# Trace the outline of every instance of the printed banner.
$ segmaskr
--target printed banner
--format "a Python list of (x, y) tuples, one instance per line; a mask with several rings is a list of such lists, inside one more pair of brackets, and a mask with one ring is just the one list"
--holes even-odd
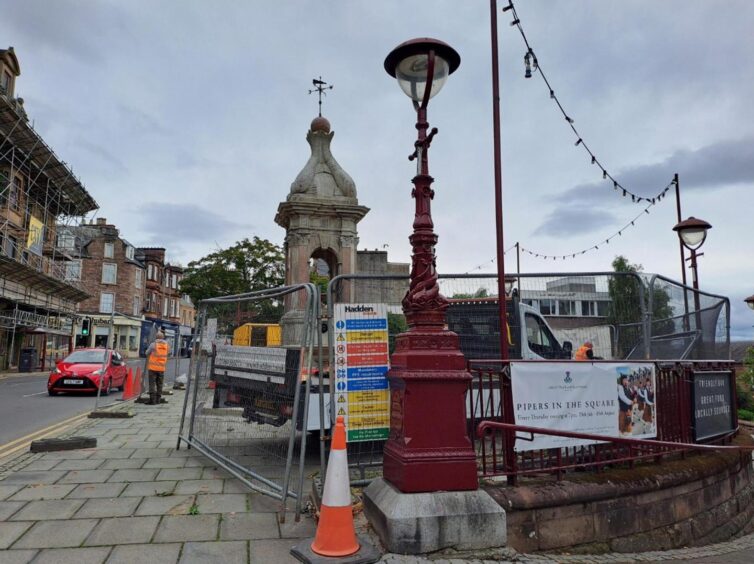
[(348, 442), (353, 442), (388, 439), (390, 405), (387, 374), (389, 368), (387, 304), (336, 304), (334, 322), (335, 371), (336, 375), (336, 416), (341, 414), (345, 418)]
[[(651, 438), (656, 437), (656, 384), (654, 363), (598, 363), (582, 362), (540, 363), (534, 362), (520, 363), (512, 362), (511, 366), (512, 390), (515, 423), (519, 425), (616, 437)], [(533, 440), (522, 433), (516, 439), (515, 451), (523, 451), (578, 446), (597, 443), (596, 441), (546, 435), (535, 435)]]
[(42, 221), (33, 216), (29, 216), (29, 221), (27, 243), (27, 249), (31, 252), (40, 256), (41, 256), (43, 252), (44, 230), (44, 225)]

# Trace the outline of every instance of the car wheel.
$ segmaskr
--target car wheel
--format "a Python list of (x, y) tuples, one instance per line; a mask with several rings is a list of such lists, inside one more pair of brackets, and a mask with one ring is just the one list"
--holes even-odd
[(49, 389), (48, 392), (49, 396), (55, 396), (59, 393), (51, 389)]

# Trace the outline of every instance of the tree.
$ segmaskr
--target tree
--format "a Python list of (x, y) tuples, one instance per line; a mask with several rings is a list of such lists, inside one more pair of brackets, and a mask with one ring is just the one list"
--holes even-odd
[[(608, 310), (608, 323), (616, 327), (617, 339), (617, 355), (624, 358), (641, 340), (643, 328), (642, 311), (649, 311), (650, 288), (641, 278), (630, 275), (641, 273), (643, 269), (642, 264), (631, 264), (627, 258), (619, 255), (612, 262), (613, 270), (620, 275), (609, 278), (608, 289), (611, 301)], [(674, 313), (667, 290), (661, 287), (656, 287), (652, 289), (651, 326), (651, 335), (669, 334), (675, 332)], [(643, 305), (641, 299), (642, 293), (645, 299)]]
[(281, 248), (267, 240), (254, 236), (253, 240), (245, 239), (226, 249), (216, 251), (196, 261), (189, 262), (180, 285), (181, 292), (189, 295), (194, 303), (207, 298), (243, 293), (272, 288), (283, 285), (285, 278), (285, 256)]

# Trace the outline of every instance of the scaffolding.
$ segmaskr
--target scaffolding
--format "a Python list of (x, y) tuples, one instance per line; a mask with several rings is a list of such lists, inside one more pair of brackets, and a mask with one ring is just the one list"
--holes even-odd
[(28, 333), (30, 328), (37, 332), (70, 337), (71, 327), (75, 320), (77, 304), (88, 296), (79, 281), (70, 276), (69, 265), (74, 257), (58, 246), (57, 235), (60, 228), (78, 224), (99, 206), (66, 163), (60, 159), (29, 122), (21, 100), (0, 92), (0, 370), (12, 364), (17, 354), (19, 332)]

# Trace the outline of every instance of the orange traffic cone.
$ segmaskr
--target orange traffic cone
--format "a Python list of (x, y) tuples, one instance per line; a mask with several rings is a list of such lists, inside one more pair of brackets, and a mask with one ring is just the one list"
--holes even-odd
[(338, 416), (333, 436), (327, 474), (324, 487), (319, 522), (314, 541), (310, 546), (315, 553), (325, 556), (336, 557), (349, 555), (359, 551), (359, 544), (356, 538), (351, 505), (349, 474), (347, 459), (345, 424), (343, 416)]
[(344, 562), (363, 564), (376, 562), (381, 556), (377, 549), (362, 538), (357, 539), (355, 531), (351, 501), (349, 474), (346, 445), (346, 432), (343, 416), (338, 416), (334, 430), (320, 510), (319, 522), (313, 542), (305, 541), (291, 549), (291, 553), (300, 560), (307, 563), (332, 562), (334, 558), (342, 558)]
[(126, 376), (122, 398), (125, 400), (131, 399), (133, 396), (133, 368), (128, 368), (127, 376)]

